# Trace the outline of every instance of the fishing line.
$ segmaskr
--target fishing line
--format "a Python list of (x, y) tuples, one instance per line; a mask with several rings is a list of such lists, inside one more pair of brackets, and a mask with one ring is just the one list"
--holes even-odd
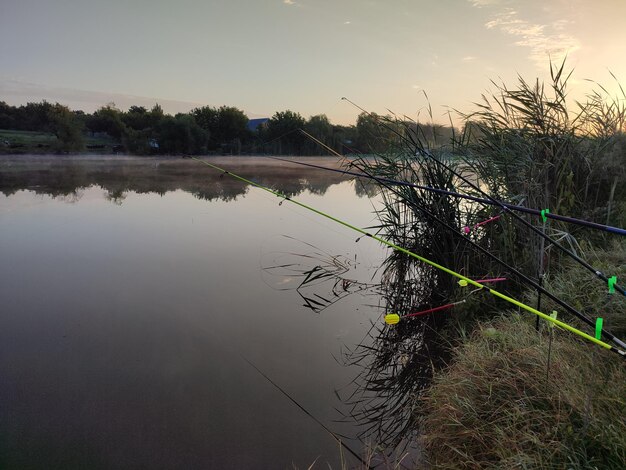
[[(562, 307), (585, 323), (592, 327), (596, 326), (594, 321), (564, 301), (554, 295), (548, 291), (539, 283), (530, 278), (512, 266), (503, 261), (492, 253), (459, 232), (447, 223), (436, 216), (413, 201), (404, 199), (408, 205), (417, 209), (427, 216), (455, 234), (456, 236), (461, 238), (483, 254), (509, 270), (517, 277), (548, 297)], [(368, 173), (364, 170), (360, 170), (365, 173), (352, 173), (356, 176), (369, 178), (374, 180), (392, 192), (397, 195), (398, 193), (386, 183), (385, 179)], [(626, 348), (626, 344), (610, 332), (603, 330), (603, 334), (622, 348)], [(344, 171), (323, 166), (283, 159), (278, 160), (334, 171)], [(278, 157), (269, 157), (267, 158), (278, 159)]]
[[(334, 233), (343, 238), (353, 241), (351, 237), (344, 232), (338, 231), (332, 224), (324, 222), (309, 216), (306, 211), (300, 211), (293, 207), (285, 205), (284, 208), (289, 211), (309, 221), (313, 224), (326, 229)], [(267, 201), (272, 203), (273, 206), (276, 200), (269, 196), (262, 191), (255, 194), (259, 197)], [(278, 204), (282, 207), (283, 200)]]
[(359, 455), (340, 439), (339, 435), (335, 433), (325, 425), (302, 405), (291, 396), (245, 356), (239, 349), (235, 349), (233, 345), (226, 342), (223, 336), (216, 335), (215, 329), (206, 327), (200, 324), (196, 324), (192, 327), (210, 337), (211, 343), (217, 343), (232, 357), (238, 355), (276, 388), (301, 410), (318, 424), (328, 433), (344, 448), (349, 452), (369, 469), (372, 468)]
[(349, 452), (369, 469), (370, 467), (361, 456), (360, 456), (346, 444), (341, 439), (337, 434), (332, 431), (324, 424), (305, 408), (282, 388), (263, 372), (253, 363), (241, 354), (242, 358), (278, 390), (300, 409), (324, 429), (328, 433), (344, 448)]
[[(480, 193), (494, 204), (499, 206), (507, 213), (527, 227), (534, 233), (547, 240), (563, 252), (567, 254), (573, 259), (609, 285), (609, 278), (602, 272), (596, 269), (574, 253), (566, 248), (518, 215), (503, 204), (493, 198), (487, 193), (458, 173), (439, 159), (438, 159), (411, 138), (404, 136), (394, 129), (382, 123), (383, 127), (391, 131), (406, 143), (408, 143), (415, 147), (416, 151), (416, 156), (419, 154), (427, 157), (463, 181), (476, 191)], [(371, 116), (371, 114), (347, 98), (343, 97), (342, 100), (346, 100), (354, 106)], [(613, 282), (613, 287), (626, 297), (626, 291), (620, 286)]]
[[(305, 290), (309, 285), (300, 285), (296, 287), (290, 285), (280, 289), (274, 285), (271, 285), (261, 274), (261, 282), (273, 289), (278, 290), (295, 290), (305, 303), (304, 306), (311, 309), (316, 313), (320, 313), (334, 304), (357, 292), (364, 296), (374, 286), (370, 285), (357, 289), (344, 289), (339, 296), (333, 287), (330, 291), (334, 297), (330, 300), (317, 294), (312, 294), (320, 298), (316, 299), (307, 294)], [(285, 209), (307, 220), (312, 224), (337, 235), (353, 243), (354, 238), (344, 232), (337, 230), (336, 225), (333, 225), (328, 221), (310, 216), (309, 212), (286, 204)], [(248, 192), (248, 195), (252, 194), (275, 205), (275, 199), (264, 191), (258, 191), (259, 188), (252, 187), (252, 192)], [(363, 282), (350, 279), (344, 279), (349, 283), (349, 287), (365, 285)], [(361, 258), (366, 257), (360, 248), (357, 246), (354, 248)], [(271, 273), (261, 263), (259, 266), (263, 272)], [(330, 259), (334, 256), (324, 252)], [(315, 305), (320, 300), (323, 304)], [(319, 249), (309, 244), (307, 245), (319, 250)], [(286, 235), (282, 235), (288, 238), (293, 238)], [(293, 278), (294, 282), (298, 276)], [(278, 204), (282, 205), (283, 201)]]
[(568, 324), (552, 318), (550, 316), (496, 290), (485, 286), (459, 273), (419, 255), (405, 248), (399, 246), (378, 236), (372, 234), (347, 222), (317, 209), (265, 186), (228, 171), (220, 167), (196, 157), (191, 158), (207, 166), (248, 184), (264, 190), (282, 199), (304, 208), (344, 226), (365, 236), (373, 239), (399, 252), (403, 253), (459, 279), (464, 280), (470, 285), (481, 289), (485, 289), (493, 295), (529, 312), (539, 316), (545, 320), (554, 324), (604, 348), (618, 354), (626, 359), (626, 352), (623, 351), (601, 340), (587, 334), (573, 327)]

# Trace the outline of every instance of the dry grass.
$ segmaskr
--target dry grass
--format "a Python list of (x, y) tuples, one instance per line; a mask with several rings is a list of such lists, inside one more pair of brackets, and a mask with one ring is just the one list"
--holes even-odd
[(455, 359), (451, 366), (436, 376), (423, 401), (423, 445), (431, 465), (441, 469), (532, 468), (553, 469), (602, 468), (611, 469), (626, 468), (626, 370), (623, 359), (592, 344), (584, 343), (569, 333), (558, 329), (554, 331), (549, 379), (547, 373), (549, 333), (538, 334), (533, 327), (534, 319), (513, 314), (479, 326), (470, 339), (457, 350)]
[[(546, 288), (561, 298), (565, 298), (574, 307), (594, 319), (598, 316), (604, 317), (604, 329), (610, 331), (622, 340), (626, 340), (626, 298), (617, 292), (611, 296), (607, 294), (608, 287), (602, 287), (602, 282), (597, 277), (575, 262), (564, 259), (557, 273), (546, 278)], [(626, 282), (626, 243), (616, 241), (603, 250), (594, 250), (583, 245), (583, 257), (597, 269), (601, 270), (608, 277), (616, 275), (619, 284), (623, 286)], [(550, 310), (557, 307), (547, 302), (545, 310)], [(534, 299), (529, 301), (534, 303)]]

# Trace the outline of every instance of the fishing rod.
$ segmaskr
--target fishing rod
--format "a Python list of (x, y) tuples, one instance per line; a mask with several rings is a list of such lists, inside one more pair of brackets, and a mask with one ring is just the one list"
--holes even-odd
[[(470, 195), (447, 190), (443, 189), (420, 185), (414, 183), (387, 178), (379, 177), (380, 180), (394, 185), (411, 187), (445, 195), (457, 197), (487, 205), (502, 205), (512, 210), (538, 216), (542, 216), (542, 211), (540, 210), (501, 201), (496, 201), (500, 204), (497, 204), (491, 200)], [(616, 234), (626, 236), (626, 229), (605, 225), (599, 223), (551, 213), (543, 211), (543, 215), (550, 219)], [(357, 177), (369, 177), (368, 175), (351, 171), (326, 167), (310, 163), (302, 162), (297, 162), (277, 157), (267, 156), (265, 158), (271, 158), (276, 160), (285, 161), (315, 168), (319, 168)], [(344, 157), (320, 141), (303, 130), (298, 129), (307, 136), (315, 140), (318, 144), (322, 145), (328, 150), (342, 158)]]
[(477, 228), (492, 222), (499, 220), (501, 217), (501, 215), (497, 215), (481, 222), (477, 223), (472, 227), (466, 226), (462, 229), (467, 236), (472, 230), (476, 230)]
[[(466, 296), (466, 298), (458, 301), (432, 308), (412, 313), (401, 315), (393, 313), (385, 315), (384, 319), (385, 323), (391, 325), (399, 323), (403, 319), (417, 317), (444, 310), (450, 309), (457, 305), (459, 305), (467, 302), (467, 298), (474, 293), (479, 291), (482, 289), (475, 289)], [(506, 280), (506, 278), (497, 278), (495, 279), (490, 279), (476, 280), (476, 282), (482, 283), (497, 282), (502, 280)], [(467, 286), (467, 282), (462, 280), (458, 283), (464, 287)]]
[(569, 325), (517, 300), (450, 269), (380, 237), (372, 234), (347, 222), (299, 201), (261, 184), (238, 175), (211, 163), (192, 156), (191, 158), (211, 168), (231, 177), (267, 192), (275, 196), (323, 217), (372, 239), (397, 251), (412, 257), (428, 265), (466, 282), (470, 285), (480, 289), (485, 289), (491, 294), (533, 314), (537, 315), (543, 319), (575, 334), (591, 342), (620, 355), (624, 359), (626, 359), (626, 352)]
[(415, 317), (422, 316), (439, 311), (450, 309), (457, 305), (461, 304), (467, 301), (464, 299), (459, 301), (452, 303), (447, 304), (429, 309), (413, 313), (402, 315), (392, 313), (385, 315), (385, 323), (390, 324), (390, 325), (399, 323), (400, 320), (403, 319)]
[[(595, 327), (595, 322), (590, 318), (544, 288), (543, 285), (530, 278), (512, 266), (508, 264), (483, 247), (467, 237), (462, 235), (460, 232), (414, 201), (405, 198), (405, 203), (417, 209), (430, 218), (459, 237), (466, 243), (468, 243), (483, 254), (507, 269), (519, 279), (523, 281), (545, 295), (567, 311), (591, 327)], [(355, 173), (355, 175), (362, 177), (366, 177), (376, 181), (389, 190), (396, 194), (398, 193), (382, 179), (363, 170), (364, 174)], [(608, 331), (603, 330), (602, 333), (620, 347), (626, 349), (626, 343), (624, 342)], [(291, 163), (300, 164), (311, 166), (311, 164), (273, 157), (267, 157)], [(317, 165), (312, 165), (317, 168), (335, 171), (344, 171)]]
[[(440, 160), (435, 157), (420, 144), (401, 134), (396, 130), (388, 126), (383, 124), (384, 127), (392, 132), (405, 142), (415, 146), (416, 152), (416, 156), (420, 154), (429, 158), (457, 177), (462, 180), (473, 189), (481, 194), (488, 199), (495, 205), (499, 206), (516, 220), (526, 226), (533, 232), (548, 241), (607, 284), (609, 287), (609, 294), (613, 290), (619, 291), (622, 295), (626, 296), (626, 290), (617, 284), (615, 277), (608, 278), (602, 271), (596, 269), (573, 252), (565, 247), (509, 209), (507, 206), (496, 200), (483, 190)], [(362, 108), (343, 96), (342, 100), (347, 101), (357, 108), (371, 116), (371, 113)], [(545, 210), (543, 214), (548, 214)]]

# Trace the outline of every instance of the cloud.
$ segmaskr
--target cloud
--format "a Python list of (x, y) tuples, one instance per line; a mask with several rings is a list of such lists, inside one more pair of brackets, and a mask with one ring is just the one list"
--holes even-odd
[(346, 25), (350, 25), (351, 23), (351, 21), (347, 20), (349, 21), (346, 21), (342, 24)]
[(561, 19), (556, 21), (552, 23), (552, 27), (557, 31), (561, 31), (565, 30), (566, 26), (571, 23), (573, 22), (565, 19)]
[(477, 59), (476, 58), (475, 56), (466, 56), (461, 59), (462, 62), (471, 62)]
[(481, 8), (487, 6), (496, 5), (501, 3), (501, 0), (468, 0), (474, 7)]
[(529, 58), (540, 66), (545, 66), (549, 57), (556, 62), (563, 60), (568, 53), (573, 53), (580, 48), (580, 43), (575, 37), (565, 32), (565, 28), (568, 22), (564, 20), (559, 20), (546, 24), (537, 24), (520, 18), (519, 13), (512, 9), (507, 9), (503, 12), (495, 15), (485, 25), (487, 29), (495, 29), (517, 38), (514, 45), (530, 48)]
[(160, 104), (166, 112), (173, 113), (182, 112), (186, 113), (193, 108), (204, 105), (203, 103), (161, 99), (149, 97), (68, 88), (54, 87), (8, 78), (0, 77), (0, 94), (6, 102), (17, 106), (32, 101), (37, 102), (43, 100), (60, 103), (68, 106), (72, 109), (80, 109), (86, 112), (92, 112), (104, 105), (113, 102), (122, 109), (126, 109), (132, 105), (151, 107), (156, 103)]
[(283, 3), (287, 5), (296, 5), (296, 2), (292, 0), (283, 0)]

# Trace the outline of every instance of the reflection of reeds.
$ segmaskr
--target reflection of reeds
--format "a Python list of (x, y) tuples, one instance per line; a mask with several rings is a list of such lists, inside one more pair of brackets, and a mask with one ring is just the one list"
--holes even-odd
[(271, 264), (269, 260), (262, 268), (264, 272), (278, 279), (277, 290), (295, 290), (300, 296), (304, 302), (303, 306), (310, 309), (315, 313), (319, 313), (352, 294), (358, 293), (362, 295), (378, 293), (379, 285), (375, 283), (369, 283), (347, 276), (347, 273), (357, 265), (356, 260), (352, 260), (340, 255), (333, 255), (323, 251), (311, 244), (297, 240), (285, 235), (284, 238), (296, 241), (303, 246), (299, 248), (314, 251), (300, 252), (288, 252), (272, 253)]
[[(390, 327), (381, 322), (370, 333), (370, 337), (359, 346), (346, 354), (346, 363), (362, 366), (362, 371), (355, 381), (352, 390), (346, 390), (343, 399), (351, 405), (350, 419), (356, 419), (363, 427), (363, 436), (391, 448), (402, 442), (415, 427), (413, 412), (418, 402), (420, 394), (430, 379), (435, 362), (442, 360), (443, 355), (432, 351), (436, 346), (437, 331), (444, 323), (438, 315), (430, 318), (412, 319)], [(414, 187), (381, 185), (382, 208), (378, 212), (379, 223), (378, 229), (387, 240), (455, 270), (467, 273), (467, 262), (472, 252), (456, 234), (442, 228), (434, 219), (438, 219), (458, 232), (474, 217), (472, 206), (462, 205), (458, 199), (445, 197)], [(455, 283), (450, 277), (400, 252), (390, 251), (383, 265), (382, 286), (386, 312), (405, 314), (425, 306), (433, 306), (440, 301), (454, 295)], [(450, 190), (456, 190), (458, 182), (453, 173), (439, 165), (434, 160), (417, 157), (424, 148), (420, 127), (395, 121), (388, 125), (402, 135), (401, 144), (388, 153), (352, 160), (350, 165), (372, 176), (403, 181)], [(445, 148), (433, 150), (439, 157), (445, 156)]]

